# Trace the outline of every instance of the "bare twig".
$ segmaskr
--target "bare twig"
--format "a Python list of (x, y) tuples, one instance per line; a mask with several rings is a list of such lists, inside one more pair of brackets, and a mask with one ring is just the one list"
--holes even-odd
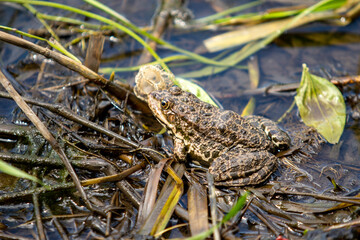
[(295, 195), (306, 196), (310, 196), (318, 199), (334, 201), (339, 202), (350, 203), (356, 205), (360, 205), (360, 198), (356, 197), (344, 197), (334, 196), (330, 196), (319, 194), (308, 193), (302, 192), (297, 192), (281, 190), (280, 191), (276, 191), (276, 194), (282, 194)]
[[(24, 97), (23, 100), (28, 103), (34, 105), (38, 106), (43, 107), (65, 118), (92, 129), (104, 134), (133, 148), (134, 149), (140, 149), (151, 157), (156, 161), (160, 161), (163, 157), (155, 151), (156, 150), (141, 147), (140, 145), (132, 141), (101, 126), (97, 124), (87, 120), (86, 118), (79, 116), (67, 108), (61, 105), (57, 104), (56, 105), (38, 101)], [(12, 99), (10, 95), (0, 91), (0, 97), (8, 98)]]
[[(9, 153), (0, 152), (0, 159), (4, 160), (5, 161), (15, 163), (28, 164), (40, 166), (49, 166), (57, 168), (62, 167), (63, 167), (63, 165), (60, 159), (43, 157), (28, 155)], [(85, 160), (70, 160), (71, 165), (75, 167), (81, 168), (94, 171), (98, 171), (102, 169), (106, 168), (110, 166), (110, 164), (102, 159), (98, 158), (89, 158)]]
[(250, 205), (249, 208), (249, 210), (257, 216), (277, 237), (279, 235), (279, 231), (275, 228), (274, 224), (267, 220), (268, 219), (259, 212), (257, 210), (255, 207)]
[(132, 92), (111, 81), (109, 81), (88, 68), (82, 64), (70, 58), (59, 53), (43, 47), (37, 45), (24, 39), (15, 36), (4, 32), (0, 30), (0, 40), (20, 47), (37, 53), (42, 55), (48, 58), (51, 58), (60, 64), (78, 73), (84, 77), (95, 83), (107, 91), (120, 99), (129, 99), (128, 104), (133, 107), (141, 111), (146, 114), (150, 114), (151, 112), (146, 103), (137, 98)]
[(360, 219), (355, 219), (353, 220), (345, 223), (337, 224), (333, 225), (328, 227), (323, 230), (325, 231), (329, 231), (333, 229), (346, 228), (348, 228), (352, 226), (359, 225), (360, 225)]
[[(161, 38), (167, 27), (171, 19), (171, 11), (174, 7), (174, 5), (178, 5), (183, 1), (165, 0), (161, 0), (163, 1), (158, 1), (160, 2), (159, 7), (160, 8), (157, 12), (154, 17), (154, 21), (152, 35), (157, 38)], [(138, 64), (139, 65), (147, 63), (151, 60), (152, 56), (150, 55), (148, 51), (143, 51), (143, 52), (139, 59)], [(156, 41), (151, 41), (150, 40), (149, 45), (152, 49), (156, 49), (157, 45)]]
[(0, 232), (0, 238), (2, 239), (13, 240), (11, 239), (16, 240), (33, 240), (33, 238), (26, 238), (19, 235), (16, 235), (9, 233)]
[(360, 198), (358, 197), (335, 196), (334, 196), (319, 194), (305, 192), (289, 191), (281, 189), (279, 190), (274, 191), (272, 190), (265, 189), (261, 190), (256, 190), (263, 193), (264, 194), (273, 194), (271, 195), (277, 194), (296, 195), (303, 196), (307, 196), (312, 197), (317, 199), (333, 201), (337, 202), (341, 202), (348, 203), (356, 205), (360, 205)]
[[(238, 97), (241, 95), (250, 95), (248, 96), (264, 94), (281, 95), (290, 96), (294, 95), (296, 90), (299, 86), (300, 83), (289, 83), (287, 84), (281, 84), (273, 85), (266, 87), (254, 89), (240, 90), (237, 92), (230, 93), (212, 92), (213, 96), (217, 98), (223, 98), (221, 99), (228, 98)], [(329, 80), (333, 84), (338, 86), (351, 84), (356, 83), (360, 83), (360, 77), (359, 75), (357, 76), (356, 76), (335, 77)]]
[(33, 194), (33, 200), (35, 216), (36, 220), (36, 224), (38, 233), (38, 236), (40, 240), (46, 240), (46, 237), (42, 220), (41, 215), (40, 209), (40, 205), (38, 200), (38, 196), (37, 194)]
[[(208, 171), (207, 173), (207, 177), (209, 193), (210, 211), (211, 218), (213, 226), (216, 226), (218, 220), (217, 215), (216, 197), (214, 184), (214, 180), (213, 175), (211, 175)], [(220, 233), (218, 228), (215, 228), (214, 231), (214, 239), (219, 240), (217, 239), (221, 239), (220, 237)]]
[(43, 136), (50, 144), (56, 153), (58, 154), (70, 175), (74, 182), (76, 187), (83, 199), (85, 203), (90, 210), (95, 210), (88, 199), (86, 194), (76, 174), (67, 157), (65, 153), (50, 132), (46, 127), (40, 120), (33, 111), (21, 97), (1, 71), (0, 72), (0, 82), (3, 86), (8, 92), (16, 103), (29, 119), (36, 127)]
[(46, 210), (51, 216), (51, 221), (53, 221), (55, 226), (58, 231), (58, 232), (63, 240), (69, 240), (69, 239), (66, 232), (60, 222), (57, 217), (53, 216), (52, 212), (49, 206), (44, 202), (43, 203), (44, 207)]
[[(68, 183), (63, 183), (55, 185), (48, 187), (39, 187), (34, 189), (26, 190), (25, 190), (21, 192), (17, 192), (8, 194), (4, 194), (0, 195), (0, 202), (3, 202), (16, 199), (22, 199), (30, 196), (34, 194), (40, 194), (51, 191), (66, 189), (75, 187), (75, 186), (74, 182), (70, 182)], [(82, 181), (81, 182), (82, 185), (85, 186), (107, 182), (114, 181), (119, 181), (125, 178), (135, 172), (141, 169), (146, 165), (145, 163), (141, 163), (141, 164), (136, 165), (120, 173), (116, 173), (113, 168), (109, 168), (113, 171), (107, 171), (112, 173), (110, 176), (95, 178)]]

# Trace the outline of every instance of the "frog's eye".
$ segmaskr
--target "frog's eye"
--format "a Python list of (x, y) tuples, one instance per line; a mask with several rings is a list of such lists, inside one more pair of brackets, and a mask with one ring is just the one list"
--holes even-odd
[(164, 109), (168, 109), (170, 106), (170, 102), (166, 100), (163, 99), (160, 104), (162, 105), (160, 106)]

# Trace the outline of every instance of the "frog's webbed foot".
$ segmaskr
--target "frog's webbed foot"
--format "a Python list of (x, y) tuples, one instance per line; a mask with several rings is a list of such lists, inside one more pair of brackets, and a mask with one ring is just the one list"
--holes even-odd
[(209, 172), (214, 175), (215, 185), (230, 186), (234, 186), (255, 185), (263, 182), (276, 170), (277, 166), (277, 159), (274, 155), (269, 152), (265, 151), (250, 152), (242, 149), (237, 148), (223, 154), (216, 159), (211, 165), (209, 169)]

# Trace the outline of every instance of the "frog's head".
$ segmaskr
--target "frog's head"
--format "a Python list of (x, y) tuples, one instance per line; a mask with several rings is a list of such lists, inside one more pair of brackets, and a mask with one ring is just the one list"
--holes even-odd
[(148, 104), (153, 113), (162, 124), (174, 133), (177, 138), (183, 139), (192, 134), (191, 130), (200, 128), (211, 120), (215, 107), (198, 99), (196, 96), (188, 92), (181, 90), (178, 86), (174, 86), (168, 89), (159, 91), (154, 91), (148, 95)]
[(180, 113), (182, 102), (180, 99), (182, 94), (182, 90), (178, 87), (171, 87), (169, 90), (154, 91), (148, 95), (148, 104), (154, 115), (164, 126), (170, 130), (175, 133), (176, 132), (176, 128), (179, 124), (181, 112)]

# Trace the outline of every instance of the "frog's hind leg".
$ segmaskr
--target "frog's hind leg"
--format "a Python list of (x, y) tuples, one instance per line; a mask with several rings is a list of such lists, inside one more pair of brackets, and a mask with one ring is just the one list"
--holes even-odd
[(249, 115), (244, 117), (250, 124), (259, 129), (263, 130), (277, 148), (281, 150), (284, 150), (289, 148), (291, 144), (291, 139), (288, 134), (284, 131), (273, 121), (267, 118), (261, 116)]
[(253, 175), (248, 177), (235, 179), (231, 180), (223, 181), (215, 181), (215, 185), (218, 186), (241, 186), (256, 185), (262, 183), (266, 180), (271, 176), (273, 172), (271, 171), (267, 173), (267, 170), (264, 169), (262, 173), (260, 173), (257, 175)]
[(271, 153), (266, 151), (262, 151), (252, 152), (240, 149), (233, 149), (236, 151), (231, 151), (223, 154), (216, 159), (210, 166), (209, 171), (214, 177), (215, 181), (215, 185), (226, 186), (235, 186), (254, 185), (259, 184), (263, 182), (276, 170), (277, 166), (277, 158)]

